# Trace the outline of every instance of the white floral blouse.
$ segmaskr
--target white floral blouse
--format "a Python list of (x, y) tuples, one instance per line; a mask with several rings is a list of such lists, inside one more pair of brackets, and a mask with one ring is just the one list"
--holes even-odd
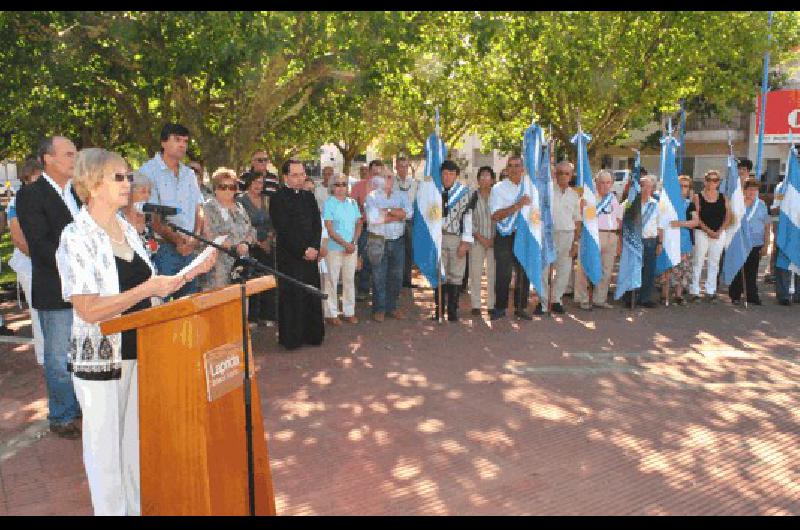
[[(56, 255), (56, 260), (61, 281), (63, 299), (69, 302), (73, 295), (97, 294), (107, 296), (119, 294), (119, 280), (110, 237), (94, 220), (84, 205), (74, 220), (63, 229)], [(98, 324), (90, 324), (82, 320), (73, 308), (73, 319), (68, 366), (75, 376), (83, 379), (98, 380), (118, 379), (121, 374), (121, 333), (103, 336)], [(151, 268), (152, 274), (156, 273), (138, 233), (119, 213), (116, 217), (123, 229), (127, 243)]]

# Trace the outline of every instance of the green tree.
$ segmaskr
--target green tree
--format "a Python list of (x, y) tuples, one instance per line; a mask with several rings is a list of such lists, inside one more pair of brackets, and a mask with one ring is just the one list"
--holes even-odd
[[(482, 87), (480, 104), (485, 111), (483, 137), (489, 146), (507, 150), (519, 147), (522, 134), (534, 115), (541, 124), (553, 126), (554, 137), (563, 146), (569, 146), (569, 140), (576, 131), (579, 115), (584, 130), (591, 132), (590, 156), (599, 149), (625, 137), (627, 131), (643, 126), (659, 113), (677, 111), (679, 99), (701, 95), (720, 109), (751, 105), (760, 79), (761, 58), (767, 45), (766, 14), (738, 12), (552, 12), (548, 13), (493, 13), (485, 15), (501, 24), (502, 30), (493, 33), (492, 50), (485, 62), (487, 81)], [(780, 61), (800, 42), (798, 13), (777, 13), (773, 26), (773, 60)]]

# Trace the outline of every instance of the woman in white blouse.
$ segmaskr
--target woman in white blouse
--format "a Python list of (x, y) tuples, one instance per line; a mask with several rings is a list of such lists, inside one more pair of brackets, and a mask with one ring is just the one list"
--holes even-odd
[(215, 256), (183, 276), (161, 276), (156, 274), (138, 233), (118, 211), (128, 204), (132, 178), (125, 160), (117, 154), (98, 147), (81, 150), (76, 159), (73, 185), (84, 205), (73, 222), (63, 230), (56, 256), (64, 299), (73, 304), (73, 320), (69, 366), (82, 411), (83, 455), (95, 515), (132, 515), (140, 513), (139, 488), (138, 393), (135, 331), (103, 336), (98, 323), (126, 312), (149, 307), (151, 297), (165, 297), (209, 269)]

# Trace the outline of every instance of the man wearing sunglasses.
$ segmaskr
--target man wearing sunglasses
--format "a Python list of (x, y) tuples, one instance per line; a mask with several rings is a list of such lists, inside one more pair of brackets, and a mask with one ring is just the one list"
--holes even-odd
[[(200, 234), (203, 226), (202, 195), (195, 172), (182, 162), (186, 155), (189, 139), (189, 132), (186, 127), (175, 123), (166, 123), (160, 133), (161, 151), (138, 169), (152, 181), (152, 202), (178, 208), (179, 212), (167, 220), (186, 230)], [(153, 255), (153, 261), (159, 273), (163, 275), (174, 275), (195, 258), (198, 244), (197, 240), (170, 229), (158, 215), (153, 217), (153, 228), (160, 239), (158, 251)], [(174, 293), (175, 298), (197, 292), (199, 286), (197, 277)]]
[[(256, 150), (251, 158), (251, 166), (248, 173), (260, 175), (264, 180), (263, 194), (269, 198), (273, 196), (277, 192), (281, 185), (279, 178), (268, 170), (268, 165), (270, 160), (265, 150)], [(269, 200), (268, 198), (266, 207), (269, 208)]]

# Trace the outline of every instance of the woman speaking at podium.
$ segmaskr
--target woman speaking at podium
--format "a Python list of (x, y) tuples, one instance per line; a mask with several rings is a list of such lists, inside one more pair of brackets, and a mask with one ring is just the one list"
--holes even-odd
[(78, 152), (72, 185), (84, 204), (72, 223), (63, 230), (56, 256), (64, 299), (73, 305), (73, 321), (68, 365), (72, 373), (75, 390), (83, 412), (82, 426), (83, 456), (95, 515), (140, 515), (138, 398), (135, 330), (104, 336), (98, 322), (126, 313), (150, 307), (150, 297), (164, 297), (177, 290), (196, 276), (207, 272), (214, 263), (215, 254), (183, 276), (157, 276), (137, 232), (118, 211), (128, 204), (133, 177), (124, 159), (118, 154), (99, 148), (89, 148)]

